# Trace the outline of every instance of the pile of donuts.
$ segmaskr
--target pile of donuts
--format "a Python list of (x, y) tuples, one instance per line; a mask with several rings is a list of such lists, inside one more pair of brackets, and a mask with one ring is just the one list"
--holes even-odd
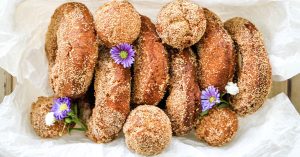
[[(78, 116), (87, 126), (85, 133), (88, 138), (97, 143), (107, 143), (117, 138), (123, 130), (127, 147), (132, 151), (142, 155), (157, 155), (167, 148), (171, 141), (172, 136), (184, 136), (192, 132), (197, 139), (212, 146), (221, 146), (231, 141), (238, 130), (238, 116), (244, 116), (255, 112), (262, 106), (270, 90), (271, 84), (271, 68), (266, 50), (264, 46), (262, 35), (250, 21), (240, 17), (235, 17), (223, 23), (219, 17), (211, 11), (187, 0), (175, 0), (163, 6), (157, 16), (157, 21), (155, 25), (148, 17), (139, 14), (127, 0), (113, 0), (99, 7), (93, 16), (84, 4), (73, 2), (66, 3), (57, 8), (51, 18), (46, 37), (45, 50), (49, 65), (49, 82), (54, 94), (49, 97), (40, 97), (32, 105), (30, 116), (32, 126), (37, 135), (43, 138), (58, 137), (68, 133), (63, 121), (57, 121), (52, 125), (46, 125), (45, 116), (51, 109), (55, 98), (66, 97), (78, 105)], [(201, 103), (201, 96), (207, 87), (213, 86), (223, 93), (228, 82), (235, 82), (239, 89), (239, 93), (235, 95), (229, 95), (225, 98), (231, 103), (226, 107), (212, 107), (205, 116), (199, 116), (202, 110)], [(125, 68), (113, 60), (110, 53), (111, 48), (121, 43), (132, 44), (135, 50), (134, 61), (131, 68)]]

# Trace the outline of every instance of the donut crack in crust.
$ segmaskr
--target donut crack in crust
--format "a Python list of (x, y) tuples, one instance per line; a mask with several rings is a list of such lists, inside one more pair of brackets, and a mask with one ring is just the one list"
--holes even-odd
[(128, 1), (124, 0), (113, 0), (113, 1), (106, 3), (97, 10), (95, 14), (95, 21), (97, 33), (100, 39), (107, 47), (111, 47), (121, 43), (127, 43), (131, 44), (132, 42), (136, 40), (140, 32), (141, 25), (141, 21), (140, 16), (133, 6)]
[(238, 17), (236, 17), (225, 22), (224, 26), (228, 30), (237, 46), (237, 50), (241, 57), (241, 64), (237, 76), (239, 91), (239, 93), (231, 98), (231, 103), (234, 109), (238, 114), (243, 116), (254, 112), (258, 110), (263, 104), (270, 90), (272, 81), (271, 80), (271, 68), (266, 50), (265, 49), (261, 33), (257, 29), (251, 22), (245, 19)]
[(51, 108), (52, 108), (53, 102), (54, 97), (38, 97), (38, 100), (32, 104), (32, 106), (30, 116), (31, 124), (34, 130), (38, 136), (45, 138), (50, 138), (59, 136), (60, 133), (63, 134), (67, 133), (67, 127), (64, 127), (64, 121), (57, 121), (51, 126), (47, 126), (45, 122), (45, 117), (48, 112), (50, 112)]
[(157, 26), (156, 24), (157, 31), (163, 42), (175, 48), (181, 49), (181, 50), (194, 44), (200, 40), (204, 33), (206, 28), (206, 21), (204, 15), (203, 9), (198, 5), (194, 4), (187, 0), (176, 0), (169, 3), (164, 6), (161, 10), (157, 18)]
[(200, 119), (197, 125), (196, 126), (195, 134), (197, 138), (206, 142), (210, 145), (213, 146), (221, 146), (228, 142), (232, 140), (234, 136), (235, 136), (238, 129), (238, 119), (236, 113), (231, 110), (228, 108), (218, 108), (216, 107), (209, 111), (208, 115), (207, 115)]
[(89, 138), (98, 143), (104, 143), (112, 141), (116, 137), (117, 137), (130, 111), (130, 80), (131, 82), (130, 69), (128, 68), (123, 68), (123, 66), (115, 63), (113, 59), (110, 56), (109, 49), (105, 48), (101, 48), (99, 55), (99, 61), (96, 70), (95, 82), (94, 86), (95, 92), (95, 106), (89, 119), (87, 124), (88, 128), (87, 135)]
[(158, 36), (157, 37), (155, 26), (147, 16), (141, 16), (142, 22), (141, 33), (138, 40), (134, 66), (133, 87), (133, 103), (136, 105), (141, 105), (145, 104), (150, 105), (157, 105), (163, 97), (165, 93), (167, 86), (169, 77), (168, 72), (169, 68), (168, 67), (168, 58), (167, 53)]
[(234, 70), (235, 64), (237, 60), (237, 56), (234, 50), (234, 45), (232, 40), (230, 36), (224, 28), (222, 22), (219, 17), (208, 9), (204, 9), (205, 17), (206, 17), (207, 25), (206, 31), (203, 37), (197, 45), (197, 50), (199, 58), (199, 68), (198, 66), (199, 84), (201, 91), (211, 85), (218, 88), (222, 92), (224, 92), (227, 82), (232, 81), (233, 76), (234, 74)]
[(151, 155), (155, 155), (160, 153), (169, 145), (171, 141), (172, 135), (171, 123), (168, 117), (162, 110), (155, 106), (149, 105), (140, 105), (131, 112), (126, 121), (124, 125), (123, 130), (125, 137), (125, 141), (128, 148), (140, 154), (149, 156)]
[(171, 121), (173, 133), (178, 136), (186, 134), (194, 127), (195, 121), (196, 116), (199, 109), (200, 97), (200, 91), (198, 85), (196, 73), (197, 64), (195, 55), (190, 48), (187, 48), (182, 51), (176, 52), (172, 52), (171, 65), (171, 73), (170, 88), (169, 90), (170, 94), (167, 99), (166, 104), (166, 112), (169, 117)]
[(93, 18), (86, 6), (80, 3), (73, 3), (65, 3), (55, 10), (50, 23), (46, 37), (45, 49), (49, 65), (49, 82), (54, 92), (55, 96), (61, 97), (65, 96), (73, 98), (77, 98), (83, 95), (87, 90), (91, 82), (93, 75), (95, 65), (98, 55), (97, 49), (96, 34), (94, 28)]

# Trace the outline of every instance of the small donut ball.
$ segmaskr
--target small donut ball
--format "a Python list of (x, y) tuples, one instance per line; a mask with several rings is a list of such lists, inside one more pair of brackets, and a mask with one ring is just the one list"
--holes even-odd
[(187, 0), (176, 0), (169, 3), (162, 8), (158, 16), (157, 21), (157, 31), (163, 42), (175, 48), (181, 49), (181, 50), (185, 48), (195, 44), (200, 40), (204, 33), (206, 28), (206, 21), (203, 8), (195, 4), (194, 4)]
[(44, 138), (50, 138), (62, 135), (66, 133), (67, 133), (67, 127), (64, 127), (64, 122), (62, 121), (57, 121), (51, 126), (46, 125), (45, 120), (46, 114), (51, 111), (52, 106), (54, 97), (38, 97), (38, 100), (32, 104), (31, 113), (30, 112), (31, 124), (32, 126), (37, 135)]
[(135, 9), (128, 1), (120, 1), (113, 0), (113, 1), (106, 3), (97, 10), (95, 14), (95, 24), (97, 33), (100, 39), (107, 47), (111, 47), (121, 43), (127, 43), (131, 44), (135, 40), (136, 40), (140, 32), (141, 25), (141, 21), (139, 13)]
[(228, 142), (232, 140), (232, 139), (236, 133), (238, 128), (238, 119), (236, 113), (231, 110), (232, 109), (226, 108), (218, 108), (216, 107), (209, 111), (208, 115), (207, 115), (200, 119), (197, 125), (196, 124), (196, 129), (195, 134), (197, 138), (206, 142), (210, 145), (213, 146), (221, 146)]
[(162, 110), (155, 106), (149, 105), (141, 105), (134, 109), (130, 114), (123, 128), (123, 131), (125, 135), (125, 141), (128, 148), (134, 151), (139, 154), (148, 156), (151, 155), (155, 155), (161, 153), (170, 143), (172, 135), (171, 123), (168, 117)]

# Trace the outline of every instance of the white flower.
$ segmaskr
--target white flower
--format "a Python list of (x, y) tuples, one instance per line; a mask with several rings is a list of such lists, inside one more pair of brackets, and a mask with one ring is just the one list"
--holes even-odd
[(47, 126), (52, 126), (54, 124), (55, 120), (56, 120), (54, 116), (54, 112), (50, 112), (46, 114), (45, 118), (45, 122)]
[(229, 82), (228, 82), (226, 86), (225, 87), (225, 88), (227, 92), (228, 93), (232, 95), (237, 95), (235, 94), (239, 93), (239, 89), (237, 85), (237, 83)]

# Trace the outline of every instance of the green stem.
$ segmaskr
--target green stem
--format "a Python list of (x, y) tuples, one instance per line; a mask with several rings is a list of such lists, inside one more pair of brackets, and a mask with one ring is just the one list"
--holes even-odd
[(83, 128), (72, 128), (70, 130), (85, 131), (87, 131)]
[(81, 128), (69, 128), (68, 130), (70, 134), (71, 129), (72, 130), (85, 131), (87, 130), (87, 126), (83, 123), (81, 121), (77, 116), (78, 111), (77, 104), (74, 104), (72, 107), (71, 111), (68, 113), (68, 117), (66, 117), (70, 120), (65, 120), (65, 125), (68, 121), (68, 123), (74, 123), (80, 125)]
[(204, 111), (200, 113), (200, 117), (202, 117), (208, 114), (208, 110), (207, 110), (205, 111)]
[(65, 122), (63, 128), (61, 132), (59, 132), (59, 136), (62, 136), (65, 128), (67, 124)]
[(227, 94), (226, 93), (222, 93), (224, 94), (221, 94), (221, 99), (223, 99), (223, 96)]
[(222, 103), (229, 104), (229, 103), (221, 98), (220, 101)]
[(84, 130), (88, 130), (87, 129), (86, 125), (82, 123), (80, 119), (79, 119), (76, 117), (78, 116), (74, 117), (73, 121), (77, 124), (81, 126)]

